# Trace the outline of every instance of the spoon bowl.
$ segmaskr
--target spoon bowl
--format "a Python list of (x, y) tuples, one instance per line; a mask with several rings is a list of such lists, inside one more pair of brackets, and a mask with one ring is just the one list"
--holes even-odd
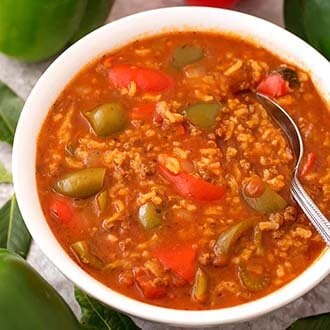
[(300, 130), (292, 118), (287, 112), (286, 110), (273, 100), (267, 96), (261, 93), (256, 94), (258, 100), (263, 106), (271, 118), (283, 131), (289, 143), (295, 158), (295, 164), (292, 175), (290, 189), (293, 196), (296, 201), (306, 215), (324, 240), (328, 247), (330, 247), (330, 223), (302, 186), (298, 178), (298, 173), (304, 153), (304, 146)]

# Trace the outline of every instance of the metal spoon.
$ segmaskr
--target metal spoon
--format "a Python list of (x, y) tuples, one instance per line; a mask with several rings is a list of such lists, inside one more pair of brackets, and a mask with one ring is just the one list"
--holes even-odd
[(330, 223), (328, 220), (319, 209), (307, 193), (302, 186), (298, 178), (298, 171), (304, 152), (304, 147), (302, 137), (299, 129), (289, 114), (278, 104), (268, 97), (260, 93), (256, 94), (258, 100), (264, 107), (268, 114), (279, 127), (283, 130), (292, 149), (296, 160), (295, 166), (292, 174), (292, 178), (290, 190), (294, 198), (326, 243), (329, 248), (330, 246)]

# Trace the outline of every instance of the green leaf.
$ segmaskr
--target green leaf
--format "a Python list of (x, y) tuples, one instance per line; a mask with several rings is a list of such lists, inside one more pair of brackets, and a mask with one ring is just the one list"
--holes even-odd
[(95, 330), (132, 330), (139, 329), (129, 317), (118, 312), (90, 297), (85, 293), (77, 288), (75, 288), (75, 296), (81, 308), (81, 315), (82, 313), (81, 321), (82, 329)]
[(0, 210), (0, 248), (5, 248), (18, 254), (25, 258), (29, 250), (30, 245), (31, 241), (31, 237), (26, 227), (20, 212), (16, 199), (15, 194)]
[(330, 60), (330, 33), (329, 35), (330, 27), (330, 0), (301, 0), (302, 4), (303, 16), (304, 27), (308, 42), (317, 49), (325, 56)]
[(4, 84), (0, 82), (0, 140), (12, 144), (17, 123), (19, 117), (23, 106), (23, 102), (9, 87)]
[(306, 36), (303, 21), (302, 0), (285, 0), (284, 5), (284, 15), (285, 27), (291, 32), (295, 34), (301, 38), (305, 40), (307, 39)]
[(2, 162), (0, 160), (0, 183), (12, 183), (12, 176), (7, 170), (4, 166)]
[(294, 322), (288, 329), (289, 330), (307, 330), (305, 329), (312, 330), (321, 330), (330, 329), (330, 313), (325, 313), (323, 314), (317, 315), (305, 318), (300, 319)]

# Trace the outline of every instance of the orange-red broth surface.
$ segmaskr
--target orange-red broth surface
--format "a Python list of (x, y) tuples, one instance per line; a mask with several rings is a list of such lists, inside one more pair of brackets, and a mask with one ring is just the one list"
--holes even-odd
[(289, 194), (290, 174), (294, 163), (292, 153), (281, 131), (274, 126), (253, 93), (256, 89), (274, 98), (289, 111), (301, 129), (306, 147), (306, 154), (301, 174), (302, 183), (325, 214), (329, 218), (330, 178), (329, 154), (330, 142), (328, 110), (315, 89), (308, 75), (264, 50), (241, 40), (216, 34), (186, 32), (169, 34), (137, 41), (99, 59), (84, 68), (64, 90), (50, 110), (39, 136), (36, 173), (40, 201), (47, 220), (56, 237), (67, 252), (84, 270), (106, 285), (123, 294), (148, 303), (179, 309), (209, 309), (242, 304), (270, 293), (292, 280), (309, 266), (325, 247), (322, 241)]

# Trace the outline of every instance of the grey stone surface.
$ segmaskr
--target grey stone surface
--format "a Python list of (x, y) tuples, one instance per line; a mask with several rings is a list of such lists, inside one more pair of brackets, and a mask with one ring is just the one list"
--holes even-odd
[[(243, 330), (275, 330), (284, 329), (293, 321), (298, 318), (309, 315), (330, 311), (330, 301), (329, 297), (330, 289), (330, 276), (306, 295), (292, 303), (278, 310), (252, 321), (239, 324), (222, 326), (214, 329), (232, 330), (234, 329)], [(0, 55), (0, 80), (5, 82), (17, 92), (21, 97), (26, 98), (34, 84), (49, 64), (50, 61), (37, 64), (26, 64), (4, 57), (6, 56)], [(72, 284), (52, 265), (51, 261), (46, 258), (37, 246), (33, 243), (28, 260), (60, 293), (71, 306), (78, 315), (79, 309), (73, 298)], [(282, 0), (243, 0), (235, 9), (264, 18), (277, 24), (282, 25)], [(182, 0), (117, 0), (109, 17), (109, 21), (137, 12), (149, 9), (170, 6), (175, 6), (182, 5)], [(0, 144), (0, 160), (4, 162), (9, 169), (11, 165), (11, 149), (8, 145)], [(145, 330), (162, 330), (169, 329), (169, 327), (139, 320), (136, 322)], [(1, 206), (12, 193), (12, 189), (11, 185), (0, 185), (0, 204)]]

